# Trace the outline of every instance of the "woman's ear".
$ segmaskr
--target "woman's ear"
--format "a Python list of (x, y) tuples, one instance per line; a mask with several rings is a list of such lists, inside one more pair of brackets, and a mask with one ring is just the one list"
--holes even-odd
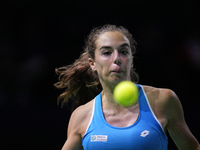
[(88, 61), (90, 66), (93, 71), (96, 71), (96, 68), (94, 60), (91, 58), (89, 58)]

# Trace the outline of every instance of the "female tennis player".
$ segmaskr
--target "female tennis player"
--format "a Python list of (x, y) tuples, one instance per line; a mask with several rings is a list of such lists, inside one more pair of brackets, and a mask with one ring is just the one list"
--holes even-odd
[(132, 36), (126, 28), (113, 25), (105, 25), (98, 28), (94, 28), (89, 35), (87, 39), (84, 51), (80, 58), (70, 65), (56, 69), (56, 71), (60, 76), (59, 81), (54, 85), (58, 88), (63, 88), (66, 90), (58, 97), (58, 101), (62, 101), (62, 104), (70, 102), (75, 109), (71, 116), (68, 127), (67, 139), (62, 149), (65, 150), (133, 150), (167, 150), (168, 144), (167, 134), (171, 137), (179, 150), (200, 150), (199, 144), (197, 140), (190, 131), (185, 121), (182, 107), (180, 101), (177, 96), (172, 90), (159, 88), (137, 84), (139, 92), (138, 102), (133, 105), (128, 107), (124, 107), (115, 102), (113, 95), (113, 91), (116, 85), (122, 81), (130, 81), (137, 83), (138, 77), (133, 68), (134, 64), (133, 60), (136, 49), (136, 43)]

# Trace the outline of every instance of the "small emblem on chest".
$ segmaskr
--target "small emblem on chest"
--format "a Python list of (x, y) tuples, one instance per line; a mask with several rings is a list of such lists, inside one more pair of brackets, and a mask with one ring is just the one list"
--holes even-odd
[(109, 136), (105, 135), (91, 135), (91, 142), (99, 141), (103, 142), (107, 142), (107, 137)]
[(143, 132), (142, 131), (140, 136), (145, 137), (150, 134), (148, 133), (151, 131), (145, 130)]

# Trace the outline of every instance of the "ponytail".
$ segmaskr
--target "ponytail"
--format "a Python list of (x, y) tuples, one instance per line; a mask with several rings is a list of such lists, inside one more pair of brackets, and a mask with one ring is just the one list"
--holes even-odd
[(63, 93), (58, 96), (57, 101), (58, 105), (61, 101), (63, 107), (64, 104), (70, 101), (72, 105), (71, 109), (72, 111), (77, 107), (91, 100), (98, 94), (99, 94), (102, 89), (97, 75), (96, 72), (93, 72), (89, 64), (88, 59), (88, 54), (89, 53), (85, 52), (80, 56), (80, 58), (70, 65), (58, 68), (55, 69), (56, 74), (59, 75), (59, 81), (53, 85), (59, 89), (66, 89)]

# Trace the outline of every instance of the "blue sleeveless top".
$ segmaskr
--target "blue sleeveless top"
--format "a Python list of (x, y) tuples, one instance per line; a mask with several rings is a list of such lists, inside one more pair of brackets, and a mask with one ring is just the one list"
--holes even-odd
[(161, 125), (154, 114), (151, 108), (146, 95), (141, 85), (137, 85), (139, 90), (139, 114), (138, 118), (136, 122), (130, 126), (126, 127), (116, 127), (111, 125), (107, 123), (104, 117), (102, 109), (101, 97), (101, 93), (95, 98), (93, 112), (91, 119), (86, 132), (82, 139), (82, 143), (84, 150), (167, 150), (168, 141), (166, 136)]

